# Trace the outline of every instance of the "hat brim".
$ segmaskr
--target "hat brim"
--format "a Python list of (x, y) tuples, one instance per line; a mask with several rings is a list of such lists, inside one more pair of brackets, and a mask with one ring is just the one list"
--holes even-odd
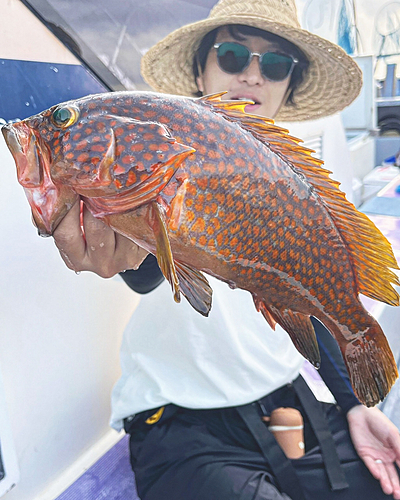
[(278, 35), (288, 40), (301, 49), (308, 58), (310, 65), (303, 81), (294, 95), (295, 105), (284, 105), (275, 118), (278, 121), (299, 121), (321, 118), (336, 113), (350, 104), (358, 95), (362, 86), (362, 73), (355, 61), (338, 46), (327, 40), (305, 30), (282, 24), (260, 16), (242, 15), (230, 15), (216, 18), (208, 18), (179, 28), (152, 47), (142, 58), (141, 71), (144, 79), (155, 91), (188, 96), (196, 95), (197, 89), (193, 73), (193, 60), (195, 52), (204, 36), (213, 29), (230, 24), (239, 24), (252, 26)]

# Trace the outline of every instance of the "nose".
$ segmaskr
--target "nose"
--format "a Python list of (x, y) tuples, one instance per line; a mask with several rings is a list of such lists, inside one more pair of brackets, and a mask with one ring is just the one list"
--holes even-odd
[(242, 73), (240, 73), (238, 77), (240, 81), (248, 83), (250, 85), (260, 85), (265, 81), (260, 69), (259, 58), (258, 54), (254, 54), (250, 63), (248, 67), (244, 69)]

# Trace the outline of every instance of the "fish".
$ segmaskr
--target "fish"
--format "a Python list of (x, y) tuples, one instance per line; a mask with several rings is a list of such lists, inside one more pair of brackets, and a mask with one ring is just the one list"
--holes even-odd
[(360, 294), (394, 306), (399, 306), (399, 295), (394, 286), (400, 283), (395, 271), (399, 269), (390, 244), (369, 218), (352, 205), (321, 161), (286, 129), (263, 117), (245, 113), (244, 108), (250, 101), (223, 99), (224, 93), (192, 98), (147, 92), (116, 92), (89, 96), (56, 105), (32, 117), (3, 127), (2, 132), (16, 163), (18, 181), (25, 190), (39, 235), (50, 236), (74, 204), (80, 199), (93, 215), (155, 256), (177, 302), (184, 296), (200, 314), (208, 316), (212, 303), (212, 290), (205, 275), (211, 275), (227, 283), (230, 287), (243, 289), (252, 294), (255, 306), (273, 329), (278, 324), (287, 332), (298, 351), (316, 367), (321, 364), (316, 336), (309, 317), (314, 316), (328, 329), (340, 348), (356, 396), (365, 405), (374, 406), (385, 397), (398, 376), (397, 367), (387, 340), (379, 324), (363, 307)]

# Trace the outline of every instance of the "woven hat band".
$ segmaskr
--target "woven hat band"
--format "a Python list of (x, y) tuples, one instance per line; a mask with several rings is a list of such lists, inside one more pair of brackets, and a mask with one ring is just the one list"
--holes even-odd
[(297, 10), (294, 0), (274, 0), (270, 2), (260, 2), (260, 0), (222, 0), (216, 4), (214, 8), (210, 11), (209, 20), (220, 17), (231, 16), (245, 16), (247, 18), (253, 14), (259, 18), (264, 18), (274, 22), (278, 22), (296, 28), (301, 28), (297, 16)]

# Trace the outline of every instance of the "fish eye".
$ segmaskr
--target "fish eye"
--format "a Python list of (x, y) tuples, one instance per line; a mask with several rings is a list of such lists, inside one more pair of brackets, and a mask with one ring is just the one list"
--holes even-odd
[(51, 117), (53, 124), (57, 127), (64, 129), (69, 127), (76, 123), (79, 116), (79, 110), (72, 106), (68, 106), (64, 107), (58, 107), (53, 113)]

